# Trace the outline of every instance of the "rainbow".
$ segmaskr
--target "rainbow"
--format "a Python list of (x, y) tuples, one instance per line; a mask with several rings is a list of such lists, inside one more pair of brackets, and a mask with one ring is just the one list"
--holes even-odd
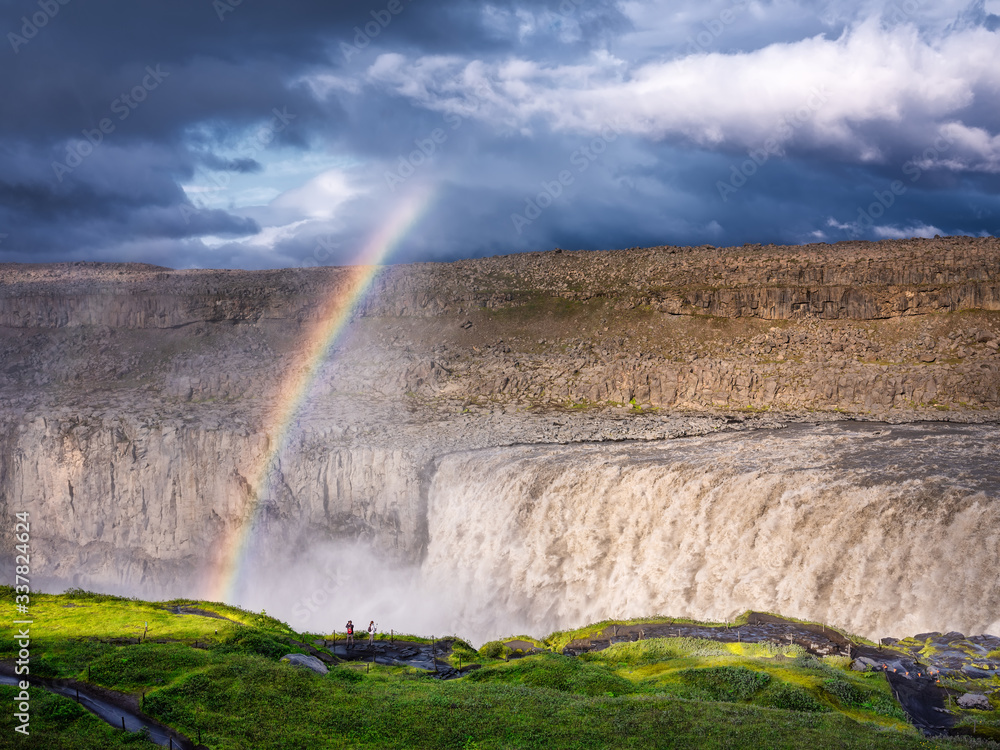
[(233, 602), (247, 556), (251, 534), (260, 513), (260, 499), (266, 495), (272, 471), (286, 447), (297, 417), (309, 399), (313, 385), (331, 349), (345, 329), (385, 260), (429, 208), (433, 192), (423, 189), (415, 191), (402, 199), (391, 216), (369, 239), (351, 266), (347, 267), (346, 287), (333, 299), (328, 300), (316, 322), (306, 336), (300, 359), (282, 386), (265, 433), (270, 439), (268, 448), (255, 472), (248, 479), (253, 490), (251, 516), (239, 527), (230, 531), (222, 541), (213, 569), (205, 588), (209, 600)]

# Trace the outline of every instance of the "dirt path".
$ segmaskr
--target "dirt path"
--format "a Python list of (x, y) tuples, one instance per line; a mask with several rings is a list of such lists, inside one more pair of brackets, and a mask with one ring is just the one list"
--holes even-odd
[[(157, 745), (191, 750), (197, 747), (191, 740), (148, 717), (129, 708), (125, 704), (131, 700), (129, 696), (75, 681), (63, 680), (43, 680), (31, 677), (30, 682), (32, 688), (40, 688), (70, 698), (115, 728), (133, 732), (146, 728), (149, 732), (150, 739)], [(0, 684), (17, 686), (19, 678), (6, 674), (0, 674)]]

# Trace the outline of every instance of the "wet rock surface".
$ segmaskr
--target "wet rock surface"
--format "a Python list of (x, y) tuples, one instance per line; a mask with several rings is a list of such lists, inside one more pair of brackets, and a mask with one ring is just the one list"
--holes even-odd
[(949, 678), (961, 679), (966, 678), (987, 680), (1000, 674), (1000, 637), (989, 635), (967, 636), (957, 632), (943, 633), (924, 633), (900, 640), (891, 639), (893, 648), (904, 652), (928, 666), (936, 674)]
[(378, 640), (370, 646), (367, 641), (348, 647), (342, 639), (336, 644), (327, 640), (329, 653), (341, 661), (380, 664), (391, 666), (406, 666), (427, 671), (430, 676), (439, 679), (454, 679), (471, 670), (480, 668), (478, 664), (464, 665), (461, 671), (451, 665), (447, 660), (452, 651), (452, 639), (444, 639), (433, 643), (399, 640), (394, 641)]

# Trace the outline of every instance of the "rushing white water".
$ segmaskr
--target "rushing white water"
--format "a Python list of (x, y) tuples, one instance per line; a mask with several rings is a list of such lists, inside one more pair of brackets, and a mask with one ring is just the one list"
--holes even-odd
[(657, 443), (492, 449), (442, 458), (430, 489), (429, 518), (430, 544), (422, 569), (422, 588), (430, 598), (448, 592), (439, 612), (444, 629), (481, 639), (518, 631), (542, 634), (607, 618), (661, 614), (721, 620), (752, 608), (823, 621), (874, 637), (925, 631), (1000, 632), (1000, 431), (995, 427), (934, 425), (880, 426), (838, 424), (753, 433), (725, 434)]

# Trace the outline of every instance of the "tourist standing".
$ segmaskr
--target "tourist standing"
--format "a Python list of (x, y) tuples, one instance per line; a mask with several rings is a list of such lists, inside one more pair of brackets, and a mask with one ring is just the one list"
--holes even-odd
[(354, 642), (354, 628), (352, 620), (348, 620), (348, 621), (345, 627), (347, 635), (347, 644), (346, 648), (349, 648)]
[(372, 620), (368, 626), (369, 640), (369, 647), (373, 646), (374, 639), (376, 630), (375, 622)]

